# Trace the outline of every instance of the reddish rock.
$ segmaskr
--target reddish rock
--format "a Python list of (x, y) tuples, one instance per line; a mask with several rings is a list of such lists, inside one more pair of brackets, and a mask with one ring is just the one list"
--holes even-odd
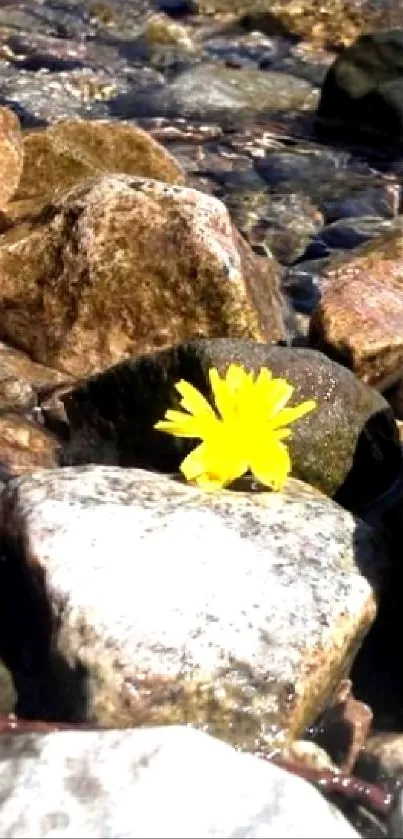
[(54, 387), (71, 381), (70, 377), (50, 368), (34, 362), (23, 352), (14, 348), (10, 347), (3, 343), (0, 343), (0, 402), (4, 391), (4, 382), (17, 381), (26, 382), (34, 390), (50, 390)]
[(23, 417), (9, 413), (0, 417), (0, 466), (6, 475), (17, 475), (31, 472), (36, 469), (57, 467), (57, 455), (58, 445), (50, 435), (40, 428)]
[(369, 706), (354, 697), (352, 693), (352, 682), (348, 679), (344, 679), (340, 684), (332, 705), (327, 708), (321, 718), (318, 739), (319, 743), (331, 756), (343, 772), (349, 773), (353, 771), (358, 755), (365, 745), (371, 726), (373, 715)]
[(312, 315), (309, 339), (311, 346), (321, 350), (350, 368), (362, 381), (383, 391), (403, 376), (403, 231), (396, 229), (357, 249), (349, 256), (335, 259), (322, 276), (323, 294)]

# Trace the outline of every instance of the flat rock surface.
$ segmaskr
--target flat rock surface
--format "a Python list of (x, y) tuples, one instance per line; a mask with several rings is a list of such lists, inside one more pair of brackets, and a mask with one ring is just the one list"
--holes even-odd
[[(134, 469), (88, 466), (38, 472), (9, 482), (2, 497), (2, 531), (10, 546), (23, 545), (24, 578), (31, 589), (31, 606), (25, 610), (24, 662), (30, 658), (27, 649), (48, 610), (52, 638), (50, 662), (54, 687), (61, 697), (53, 697), (56, 720), (61, 718), (61, 702), (70, 699), (69, 717), (111, 725), (193, 723), (223, 738), (253, 750), (300, 735), (349, 667), (352, 658), (376, 613), (374, 589), (385, 568), (381, 545), (370, 528), (318, 492), (292, 479), (283, 494), (251, 491), (204, 493), (169, 477)], [(12, 617), (19, 614), (18, 590), (6, 593), (11, 604), (9, 631), (12, 638)], [(31, 678), (41, 665), (37, 655)]]
[(0, 808), (0, 831), (2, 836), (18, 839), (33, 836), (66, 838), (80, 836), (97, 839), (156, 837), (197, 839), (203, 837), (311, 837), (345, 838), (359, 836), (346, 820), (310, 784), (260, 759), (238, 752), (206, 734), (183, 727), (172, 726), (167, 728), (139, 729), (132, 731), (65, 732), (0, 736), (0, 786), (2, 801)]

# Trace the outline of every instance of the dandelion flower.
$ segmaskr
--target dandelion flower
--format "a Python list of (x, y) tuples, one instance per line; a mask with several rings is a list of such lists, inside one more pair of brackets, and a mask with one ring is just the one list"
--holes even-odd
[(214, 367), (208, 372), (215, 405), (214, 409), (200, 392), (188, 382), (180, 380), (175, 386), (181, 397), (180, 403), (182, 410), (167, 410), (164, 419), (156, 423), (155, 428), (178, 437), (196, 438), (202, 441), (181, 463), (180, 469), (187, 480), (205, 489), (220, 489), (250, 471), (258, 481), (274, 490), (281, 490), (291, 469), (291, 461), (288, 449), (284, 442), (292, 433), (287, 426), (316, 408), (315, 400), (305, 401), (294, 407), (286, 407), (294, 389), (284, 378), (273, 378), (270, 371), (263, 367), (256, 376), (237, 364), (231, 364), (222, 378)]

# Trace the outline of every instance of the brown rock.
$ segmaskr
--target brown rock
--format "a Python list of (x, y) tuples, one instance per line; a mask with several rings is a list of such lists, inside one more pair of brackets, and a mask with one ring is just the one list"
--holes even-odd
[(41, 468), (51, 468), (57, 466), (57, 444), (50, 435), (23, 417), (11, 413), (0, 417), (0, 471), (6, 474), (18, 475), (24, 473), (28, 473)]
[(174, 20), (167, 15), (162, 13), (155, 13), (150, 16), (146, 22), (141, 34), (144, 39), (151, 45), (177, 46), (193, 51), (195, 47), (192, 41), (190, 28), (188, 28)]
[(348, 774), (352, 772), (359, 754), (366, 742), (373, 718), (373, 714), (369, 706), (354, 697), (351, 690), (352, 684), (349, 679), (343, 679), (332, 705), (326, 709), (321, 718), (319, 728), (319, 733), (317, 739), (320, 744), (337, 764), (342, 771)]
[(326, 0), (269, 0), (230, 0), (198, 0), (197, 4), (200, 11), (204, 13), (231, 13), (235, 16), (246, 15), (249, 19), (249, 25), (270, 35), (283, 34), (290, 34), (322, 43), (330, 47), (344, 46), (352, 42), (362, 31), (375, 28), (381, 25), (384, 28), (402, 26), (402, 5), (392, 0), (379, 0), (376, 5), (370, 0), (334, 0), (330, 3)]
[(352, 255), (334, 260), (323, 275), (323, 294), (312, 315), (309, 340), (311, 345), (352, 369), (358, 377), (371, 386), (384, 390), (403, 377), (403, 231), (396, 229), (357, 249)]
[(331, 759), (327, 752), (315, 743), (304, 740), (295, 740), (288, 745), (281, 753), (281, 759), (306, 766), (313, 769), (320, 770), (328, 770), (336, 772), (340, 771)]
[(168, 185), (157, 181), (116, 175), (92, 180), (78, 187), (48, 208), (47, 213), (30, 224), (22, 224), (5, 233), (0, 241), (0, 337), (25, 350), (37, 361), (77, 376), (93, 373), (131, 355), (174, 344), (192, 336), (226, 336), (273, 342), (284, 338), (280, 291), (277, 284), (278, 270), (275, 260), (258, 258), (232, 225), (227, 210), (220, 201), (193, 189)]
[(3, 208), (15, 192), (17, 188), (21, 175), (23, 164), (23, 149), (20, 131), (20, 126), (18, 118), (11, 110), (5, 107), (0, 107), (0, 208)]
[(403, 734), (400, 732), (382, 732), (373, 735), (367, 740), (363, 759), (367, 764), (371, 758), (380, 776), (394, 778), (396, 775), (403, 776)]
[(15, 381), (26, 382), (34, 390), (49, 390), (56, 386), (72, 381), (70, 377), (57, 371), (34, 362), (23, 352), (17, 349), (10, 347), (3, 343), (0, 343), (0, 393), (4, 394), (6, 385), (2, 383)]
[(90, 177), (105, 173), (123, 173), (158, 179), (170, 183), (183, 183), (184, 175), (179, 165), (164, 147), (143, 130), (134, 126), (116, 123), (84, 121), (66, 121), (46, 128), (28, 133), (24, 138), (24, 164), (20, 184), (14, 199), (18, 201), (40, 197), (49, 198)]

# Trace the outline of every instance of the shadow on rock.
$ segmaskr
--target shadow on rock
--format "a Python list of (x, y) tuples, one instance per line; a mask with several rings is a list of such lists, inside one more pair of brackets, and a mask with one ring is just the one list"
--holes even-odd
[(1, 547), (0, 576), (0, 657), (12, 673), (18, 697), (15, 712), (18, 716), (28, 719), (39, 719), (53, 721), (79, 722), (86, 719), (87, 696), (86, 675), (83, 666), (72, 668), (53, 650), (52, 621), (45, 592), (43, 574), (38, 570), (33, 584), (34, 575), (29, 575), (19, 552), (15, 547), (3, 543)]

